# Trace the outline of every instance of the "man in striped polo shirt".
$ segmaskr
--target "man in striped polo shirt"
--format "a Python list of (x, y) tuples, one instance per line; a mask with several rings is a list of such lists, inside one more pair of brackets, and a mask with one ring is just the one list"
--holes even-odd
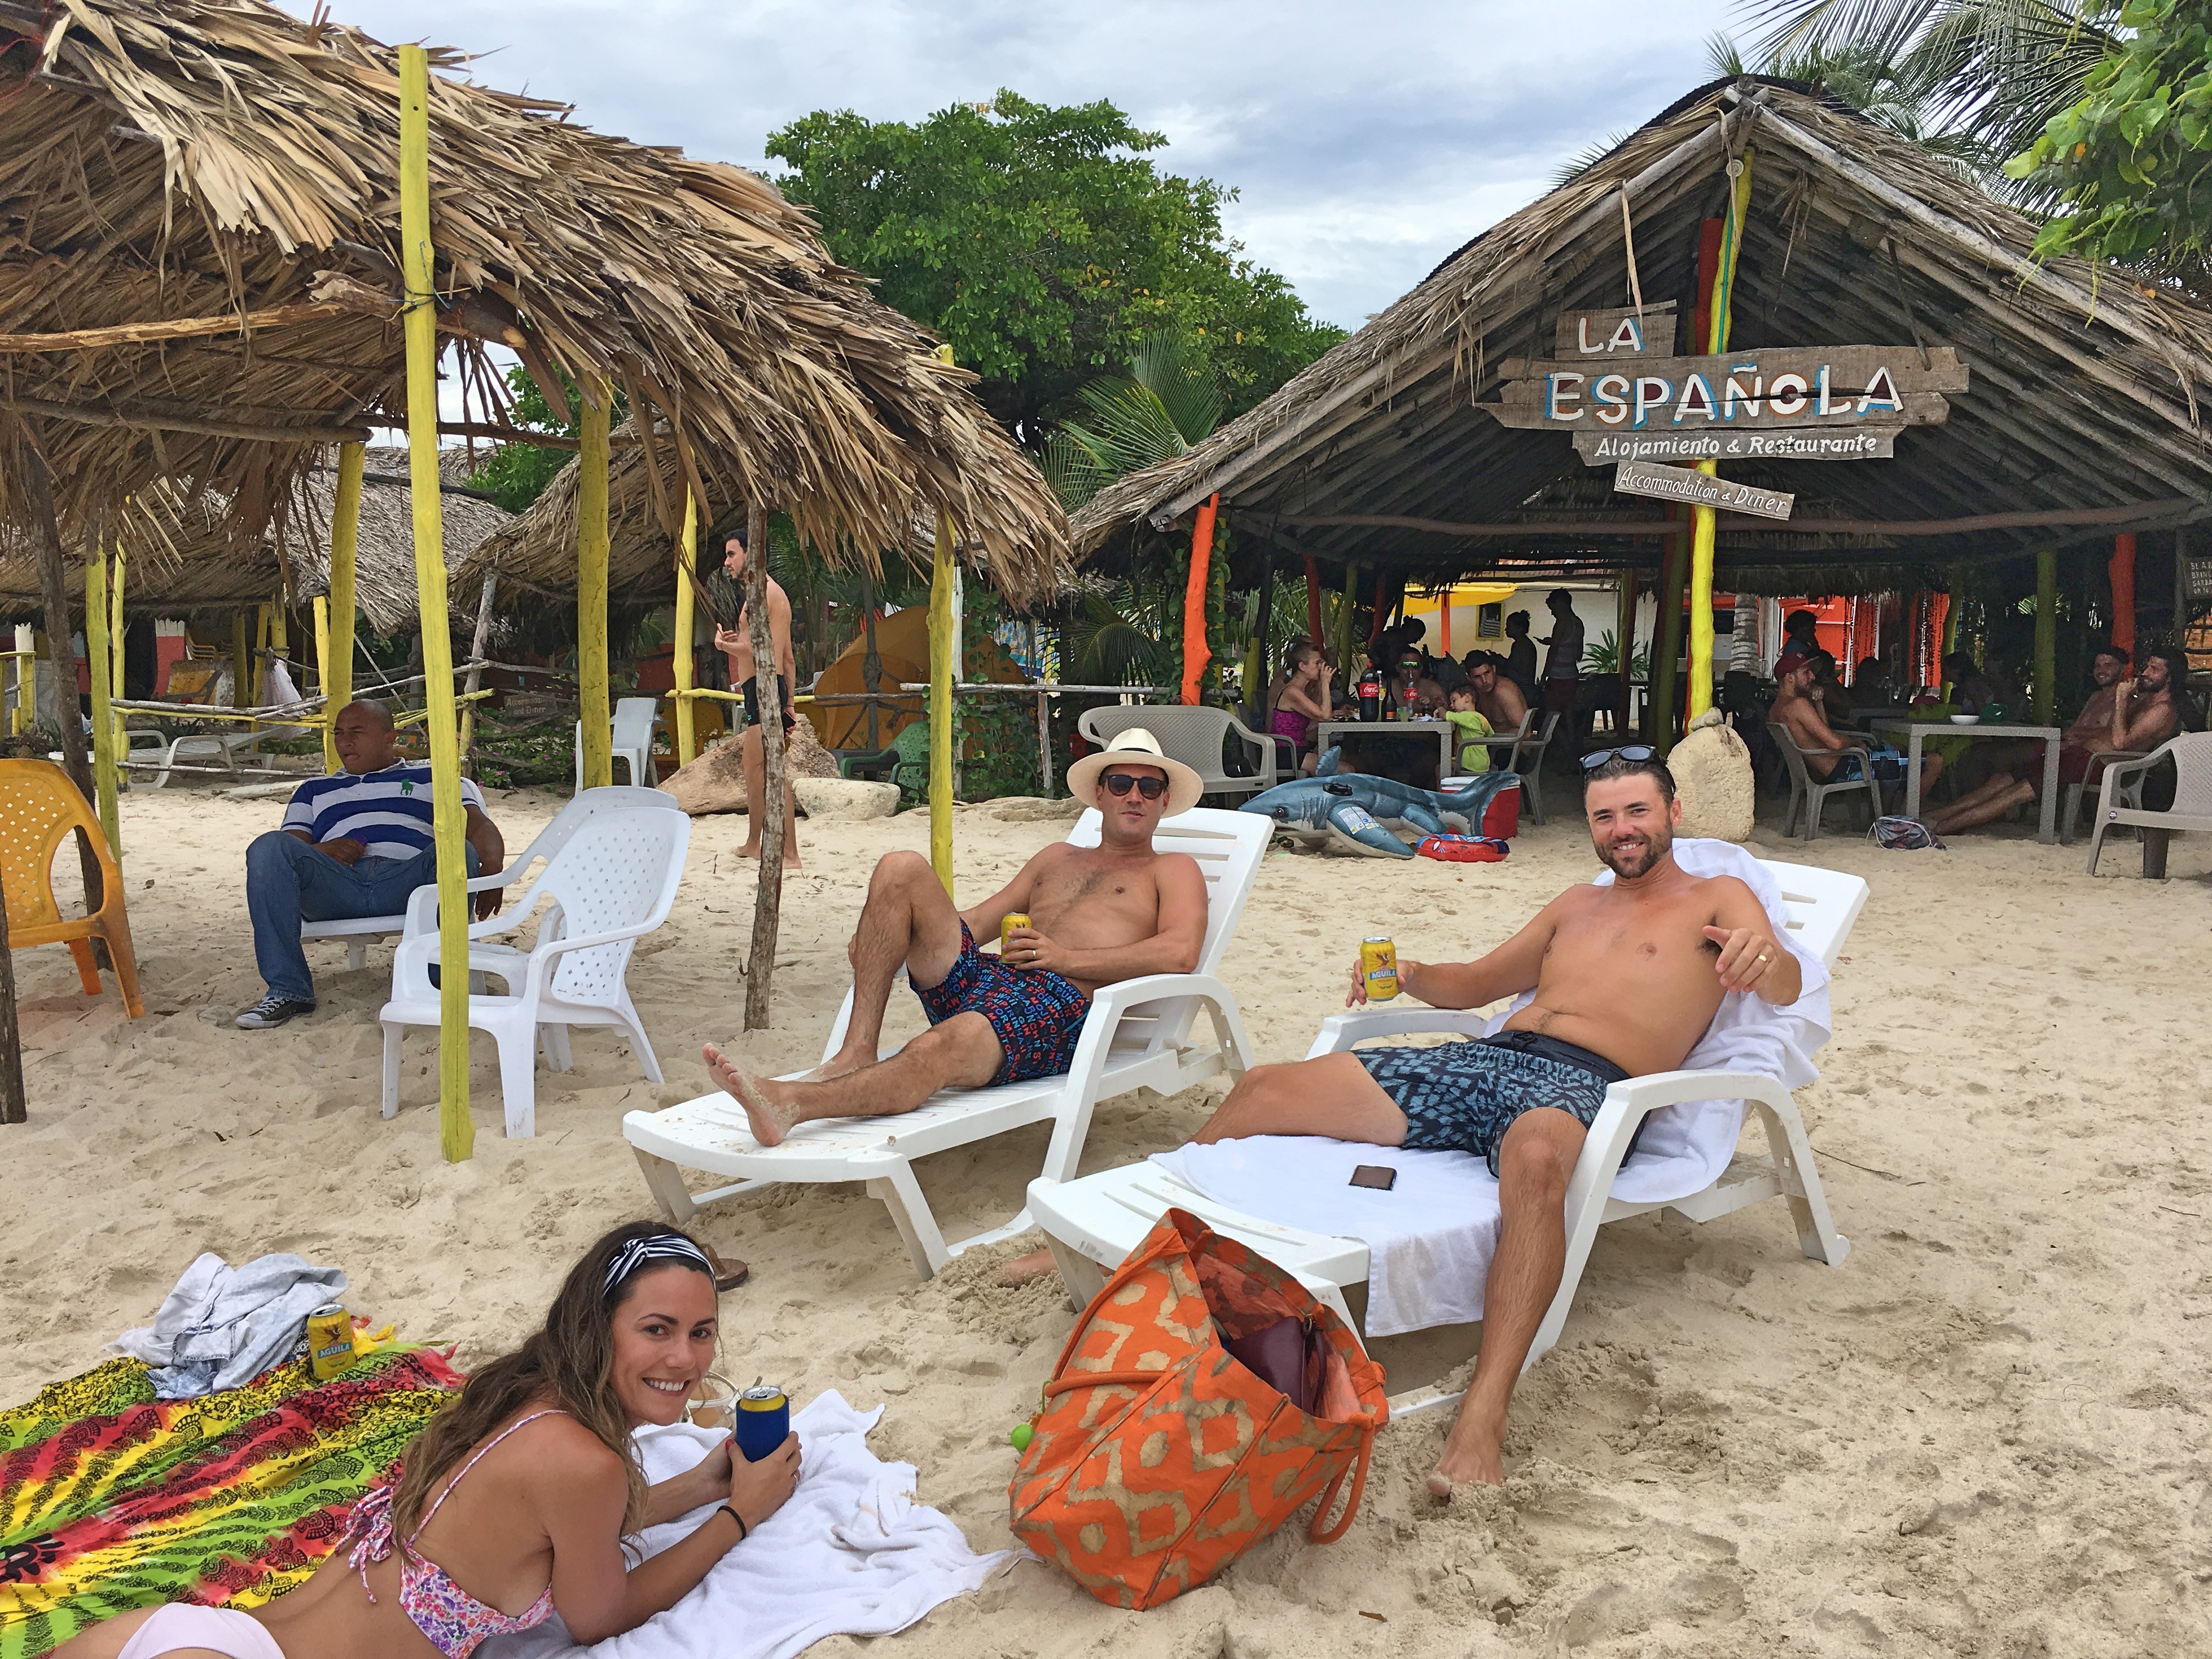
[[(394, 721), (382, 703), (364, 700), (350, 703), (337, 714), (332, 734), (343, 771), (303, 783), (291, 799), (281, 828), (256, 838), (246, 853), (247, 900), (265, 996), (234, 1019), (240, 1030), (270, 1030), (317, 1006), (300, 932), (302, 922), (400, 915), (414, 890), (435, 882), (431, 769), (427, 763), (398, 762)], [(462, 780), (468, 874), (495, 874), (504, 866), (504, 840), (484, 811), (483, 797), (474, 781)], [(495, 890), (477, 896), (478, 916), (495, 914), (501, 896)]]

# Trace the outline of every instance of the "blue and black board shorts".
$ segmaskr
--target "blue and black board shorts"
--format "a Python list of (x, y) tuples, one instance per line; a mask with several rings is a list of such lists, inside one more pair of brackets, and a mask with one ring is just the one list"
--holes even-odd
[(1069, 1071), (1089, 1007), (1087, 994), (1065, 976), (1045, 970), (1018, 969), (980, 951), (963, 921), (961, 953), (942, 982), (933, 988), (913, 988), (933, 1026), (964, 1012), (982, 1014), (1003, 1048), (1002, 1063), (990, 1081), (997, 1085), (1058, 1075)]
[(1611, 1084), (1628, 1078), (1626, 1071), (1590, 1051), (1534, 1032), (1507, 1030), (1478, 1040), (1453, 1042), (1427, 1048), (1390, 1047), (1354, 1051), (1369, 1073), (1407, 1116), (1404, 1148), (1462, 1151), (1484, 1157), (1493, 1176), (1498, 1173), (1498, 1148), (1513, 1123), (1528, 1111), (1546, 1107), (1567, 1111), (1587, 1128), (1595, 1120)]

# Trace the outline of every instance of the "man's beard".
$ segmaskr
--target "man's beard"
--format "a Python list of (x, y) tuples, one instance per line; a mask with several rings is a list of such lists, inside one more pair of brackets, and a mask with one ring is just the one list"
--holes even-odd
[(1607, 841), (1593, 841), (1599, 858), (1620, 879), (1634, 879), (1648, 872), (1671, 851), (1672, 839), (1671, 827), (1663, 823), (1643, 833), (1643, 842), (1617, 849)]

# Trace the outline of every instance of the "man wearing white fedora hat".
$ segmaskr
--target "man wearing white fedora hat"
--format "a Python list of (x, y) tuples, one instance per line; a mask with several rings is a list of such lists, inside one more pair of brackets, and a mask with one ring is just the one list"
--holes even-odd
[[(796, 1124), (823, 1118), (901, 1114), (914, 1109), (941, 1088), (1020, 1081), (1066, 1072), (1096, 989), (1146, 974), (1191, 972), (1202, 948), (1208, 909), (1203, 876), (1188, 854), (1155, 852), (1152, 836), (1163, 818), (1188, 811), (1204, 790), (1197, 773), (1164, 755), (1151, 732), (1133, 727), (1067, 769), (1070, 795), (1096, 805), (1103, 817), (1100, 846), (1086, 848), (1060, 842), (1038, 851), (999, 893), (965, 911), (956, 908), (928, 860), (915, 852), (892, 852), (878, 861), (848, 954), (854, 971), (854, 1011), (841, 1051), (801, 1080), (756, 1077), (712, 1044), (702, 1050), (716, 1081), (744, 1105), (757, 1140), (777, 1146)], [(902, 964), (932, 1025), (887, 1059), (877, 1057), (889, 994)], [(1010, 931), (999, 956), (979, 951), (976, 939), (996, 939), (1008, 914), (1026, 914), (1031, 925)]]

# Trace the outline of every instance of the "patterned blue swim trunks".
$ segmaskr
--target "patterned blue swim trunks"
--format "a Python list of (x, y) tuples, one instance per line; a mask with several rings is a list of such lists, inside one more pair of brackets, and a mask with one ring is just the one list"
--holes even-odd
[(1087, 995), (1070, 980), (1052, 971), (1017, 969), (978, 950), (969, 928), (963, 921), (961, 953), (942, 982), (933, 988), (913, 988), (933, 1026), (964, 1012), (977, 1012), (985, 1018), (1003, 1048), (1003, 1062), (990, 1081), (997, 1085), (1062, 1074), (1069, 1069), (1089, 1007)]
[(1498, 1150), (1511, 1125), (1528, 1110), (1548, 1107), (1567, 1111), (1587, 1128), (1595, 1121), (1610, 1084), (1627, 1079), (1627, 1072), (1588, 1050), (1530, 1031), (1501, 1031), (1486, 1038), (1421, 1048), (1394, 1047), (1354, 1051), (1366, 1070), (1407, 1116), (1407, 1149), (1462, 1151), (1485, 1157), (1493, 1177), (1498, 1173)]

